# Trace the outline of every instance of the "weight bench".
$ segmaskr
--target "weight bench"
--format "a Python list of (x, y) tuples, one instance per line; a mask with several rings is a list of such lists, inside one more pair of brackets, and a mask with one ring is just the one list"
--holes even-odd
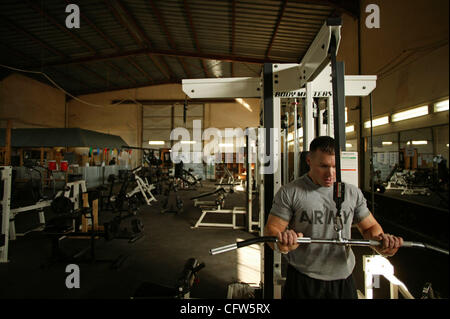
[[(221, 208), (219, 207), (224, 205), (224, 199), (226, 192), (226, 190), (222, 187), (211, 192), (205, 193), (203, 193), (197, 196), (191, 197), (190, 199), (194, 201), (194, 207), (216, 207), (219, 209)], [(200, 197), (201, 198), (207, 197), (218, 194), (219, 198), (213, 201), (199, 201)]]
[[(191, 198), (191, 200), (194, 200), (194, 207), (202, 207), (202, 214), (195, 224), (195, 225), (190, 228), (209, 227), (223, 227), (237, 229), (244, 229), (246, 226), (236, 226), (236, 215), (243, 214), (247, 214), (246, 207), (235, 207), (232, 209), (224, 209), (225, 202), (225, 198), (227, 191), (222, 186), (211, 192), (201, 194), (197, 196)], [(219, 222), (211, 223), (203, 222), (203, 220), (209, 212), (211, 214), (232, 214), (232, 219), (231, 223), (217, 223)], [(205, 197), (211, 196), (212, 195), (218, 195), (217, 199), (213, 201), (198, 201), (198, 199)]]
[[(232, 209), (223, 209), (219, 207), (218, 209), (203, 209), (202, 214), (196, 223), (192, 228), (207, 227), (221, 227), (228, 228), (230, 227), (234, 229), (244, 229), (246, 226), (236, 226), (236, 215), (240, 214), (243, 215), (247, 214), (246, 207), (235, 207)], [(232, 223), (212, 223), (203, 222), (203, 220), (208, 213), (215, 214), (232, 214)]]

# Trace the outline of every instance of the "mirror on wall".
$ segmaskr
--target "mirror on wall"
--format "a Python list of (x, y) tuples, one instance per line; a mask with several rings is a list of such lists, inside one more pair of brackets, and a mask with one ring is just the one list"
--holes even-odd
[(373, 143), (373, 173), (366, 174), (364, 184), (366, 190), (370, 191), (372, 186), (372, 174), (374, 190), (379, 193), (383, 193), (390, 196), (397, 196), (401, 198), (416, 201), (420, 201), (429, 205), (443, 207), (448, 207), (449, 143), (449, 125), (439, 126), (410, 130), (375, 136), (367, 138), (368, 151), (365, 153), (366, 165), (370, 166), (370, 153), (371, 139)]

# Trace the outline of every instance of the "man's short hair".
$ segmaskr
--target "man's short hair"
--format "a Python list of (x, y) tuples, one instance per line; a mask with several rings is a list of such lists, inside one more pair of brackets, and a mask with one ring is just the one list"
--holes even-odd
[(312, 153), (318, 150), (328, 154), (333, 155), (335, 154), (335, 139), (329, 136), (319, 136), (314, 139), (310, 144), (310, 153)]

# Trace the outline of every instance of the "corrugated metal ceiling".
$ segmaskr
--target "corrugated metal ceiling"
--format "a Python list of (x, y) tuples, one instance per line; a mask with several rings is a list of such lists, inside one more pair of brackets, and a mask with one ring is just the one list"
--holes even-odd
[[(77, 1), (59, 0), (22, 1), (2, 0), (0, 4), (0, 58), (1, 64), (20, 69), (43, 71), (69, 92), (75, 95), (86, 93), (167, 83), (180, 83), (183, 78), (225, 77), (238, 76), (258, 76), (263, 62), (299, 62), (327, 17), (345, 12), (358, 15), (358, 1), (326, 0), (281, 1), (263, 0), (126, 0), (81, 0)], [(68, 29), (64, 22), (68, 14), (64, 11), (69, 3), (77, 4), (81, 10), (80, 29)], [(5, 68), (1, 69), (0, 75), (5, 76)]]

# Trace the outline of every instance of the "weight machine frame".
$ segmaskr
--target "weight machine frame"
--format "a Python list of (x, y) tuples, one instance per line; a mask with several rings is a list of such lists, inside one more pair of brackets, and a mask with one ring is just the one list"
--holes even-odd
[[(333, 92), (328, 97), (328, 123), (326, 129), (320, 128), (318, 134), (335, 136), (338, 145), (342, 146), (341, 150), (345, 151), (345, 96), (367, 96), (375, 89), (377, 76), (344, 76), (344, 62), (336, 62), (336, 56), (340, 41), (341, 23), (341, 18), (330, 18), (325, 22), (302, 60), (299, 64), (264, 64), (260, 78), (187, 79), (182, 81), (183, 91), (191, 98), (261, 98), (262, 122), (266, 138), (264, 144), (258, 141), (258, 155), (269, 157), (268, 162), (261, 164), (258, 157), (259, 169), (255, 175), (259, 178), (258, 182), (260, 199), (260, 231), (261, 235), (265, 224), (265, 220), (269, 215), (274, 196), (282, 186), (281, 170), (277, 169), (273, 172), (267, 173), (265, 169), (268, 164), (276, 167), (280, 161), (281, 147), (280, 131), (281, 105), (280, 98), (288, 98), (305, 97), (305, 103), (303, 113), (303, 148), (305, 152), (314, 138), (314, 113), (313, 100), (318, 91)], [(265, 245), (262, 259), (264, 263), (262, 278), (262, 282), (264, 286), (264, 298), (273, 299), (281, 298), (281, 287), (283, 280), (281, 274), (281, 255)], [(298, 152), (294, 153), (294, 178), (298, 178)], [(294, 135), (294, 150), (298, 149), (298, 138)], [(274, 129), (277, 134), (270, 135), (270, 129)], [(297, 125), (295, 125), (293, 134), (297, 134)], [(295, 123), (297, 109), (294, 109)], [(329, 67), (330, 61), (334, 63)]]
[(132, 171), (135, 180), (137, 185), (134, 189), (126, 194), (126, 197), (129, 198), (140, 192), (148, 206), (150, 206), (152, 201), (157, 201), (157, 200), (154, 196), (151, 191), (155, 189), (154, 185), (148, 183), (147, 178), (144, 177), (144, 179), (139, 176), (138, 173), (142, 168), (142, 166), (141, 166), (136, 169)]
[[(52, 200), (41, 201), (33, 205), (11, 209), (11, 202), (12, 166), (0, 166), (1, 180), (4, 189), (1, 203), (2, 205), (2, 224), (0, 238), (0, 263), (8, 263), (9, 240), (16, 240), (17, 236), (23, 236), (32, 231), (42, 231), (45, 227), (45, 218), (43, 209), (51, 205)], [(16, 233), (14, 219), (17, 214), (38, 209), (38, 213), (41, 226), (23, 233)], [(74, 204), (74, 209), (79, 209), (80, 193), (86, 193), (87, 191), (85, 182), (84, 180), (67, 183), (64, 189), (59, 191), (55, 196), (55, 198), (62, 195), (70, 199)]]

